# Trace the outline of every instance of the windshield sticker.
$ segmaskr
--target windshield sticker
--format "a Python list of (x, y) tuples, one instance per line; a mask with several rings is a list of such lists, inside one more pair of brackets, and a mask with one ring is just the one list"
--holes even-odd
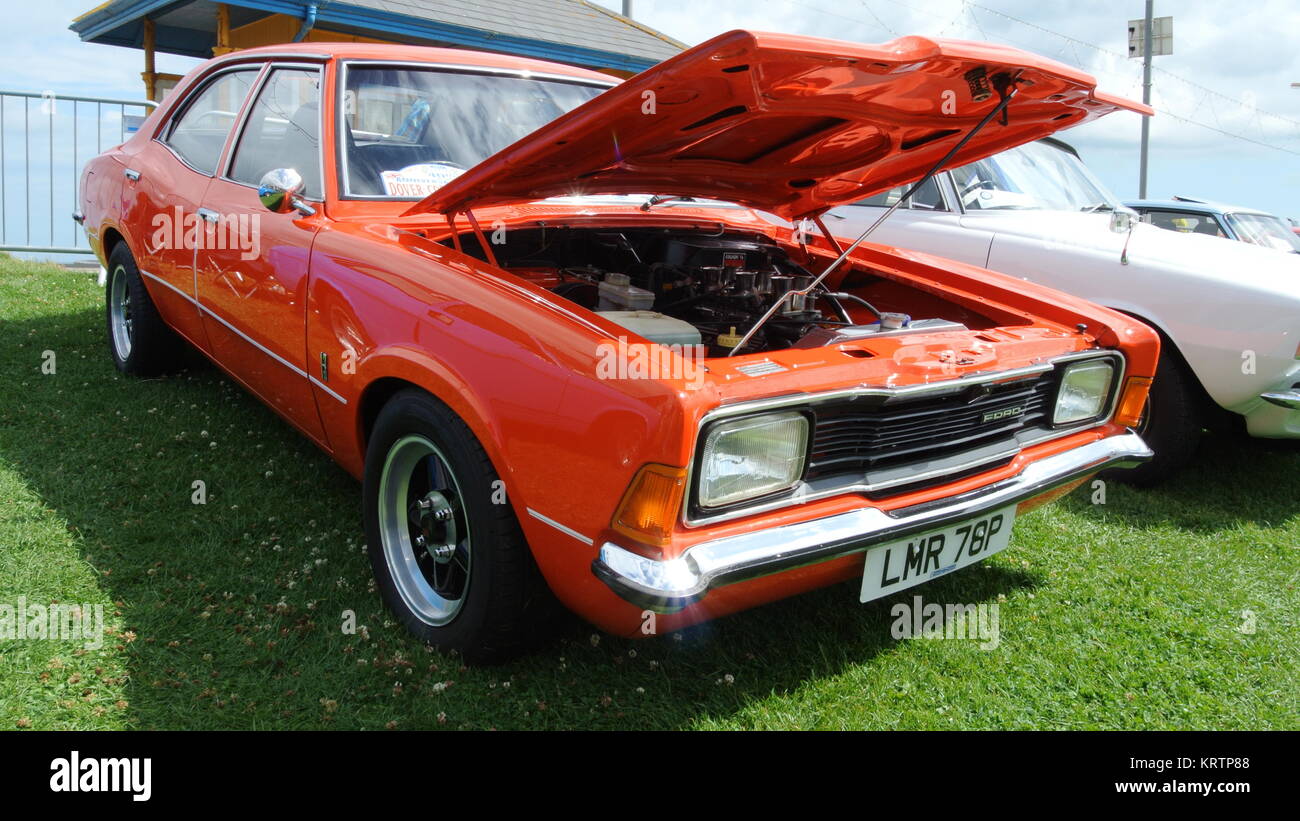
[(442, 164), (414, 164), (398, 170), (387, 170), (380, 172), (386, 196), (398, 197), (426, 197), (462, 173), (461, 169)]

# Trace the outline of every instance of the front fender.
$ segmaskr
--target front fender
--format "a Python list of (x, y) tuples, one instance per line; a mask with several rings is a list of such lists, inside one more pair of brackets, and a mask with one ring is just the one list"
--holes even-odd
[[(424, 240), (415, 254), (405, 233), (384, 226), (335, 224), (319, 232), (312, 250), (306, 356), (308, 367), (318, 379), (316, 399), (335, 459), (357, 478), (363, 474), (368, 423), (391, 392), (405, 384), (419, 386), (449, 406), (469, 427), (491, 459), (543, 575), (559, 597), (574, 609), (602, 590), (588, 569), (617, 505), (636, 471), (649, 461), (683, 467), (688, 459), (701, 397), (682, 398), (674, 383), (654, 379), (620, 380), (599, 378), (600, 344), (610, 342), (602, 329), (547, 302), (551, 295), (469, 257)], [(317, 371), (319, 355), (324, 354), (328, 371)]]

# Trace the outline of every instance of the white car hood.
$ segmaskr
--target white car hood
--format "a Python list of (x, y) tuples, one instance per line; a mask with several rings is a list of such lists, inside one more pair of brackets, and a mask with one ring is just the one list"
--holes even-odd
[(1043, 243), (1046, 250), (1091, 249), (1093, 253), (1110, 251), (1118, 258), (1127, 243), (1128, 264), (1135, 272), (1150, 267), (1173, 270), (1206, 281), (1220, 281), (1300, 298), (1300, 254), (1286, 254), (1251, 244), (1201, 234), (1181, 233), (1143, 223), (1136, 224), (1131, 235), (1109, 231), (1110, 214), (1106, 212), (1081, 213), (1057, 211), (1008, 210), (1004, 211), (968, 212), (959, 219), (964, 228), (1035, 239)]

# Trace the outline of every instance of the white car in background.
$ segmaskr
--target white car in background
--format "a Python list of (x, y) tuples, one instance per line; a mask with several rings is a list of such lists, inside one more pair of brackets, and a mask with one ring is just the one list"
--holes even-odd
[[(1241, 422), (1253, 437), (1300, 439), (1300, 256), (1206, 235), (1177, 233), (1141, 222), (1091, 174), (1070, 146), (1049, 138), (938, 175), (869, 235), (870, 242), (936, 254), (1053, 287), (1140, 318), (1162, 334), (1162, 357), (1141, 431), (1157, 458), (1127, 474), (1128, 479), (1145, 485), (1165, 477), (1191, 459), (1204, 428)], [(835, 208), (823, 222), (834, 235), (852, 240), (901, 197), (904, 189), (895, 189), (857, 204)]]

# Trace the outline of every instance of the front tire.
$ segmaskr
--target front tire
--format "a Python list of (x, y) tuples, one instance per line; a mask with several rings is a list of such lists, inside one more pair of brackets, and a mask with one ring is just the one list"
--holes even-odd
[(106, 286), (106, 323), (110, 354), (117, 370), (133, 376), (150, 378), (177, 368), (183, 348), (180, 337), (165, 324), (150, 297), (129, 248), (123, 241), (110, 253)]
[(1205, 424), (1201, 398), (1192, 374), (1176, 355), (1166, 349), (1161, 353), (1145, 412), (1137, 430), (1154, 453), (1152, 460), (1136, 468), (1116, 471), (1115, 478), (1136, 486), (1151, 486), (1167, 479), (1190, 463), (1197, 451)]
[(363, 493), (368, 552), (380, 592), (388, 607), (412, 634), (438, 649), (459, 651), (467, 660), (479, 663), (501, 662), (520, 652), (533, 635), (549, 597), (489, 457), (467, 426), (445, 405), (423, 391), (410, 389), (397, 393), (379, 413), (367, 449)]

